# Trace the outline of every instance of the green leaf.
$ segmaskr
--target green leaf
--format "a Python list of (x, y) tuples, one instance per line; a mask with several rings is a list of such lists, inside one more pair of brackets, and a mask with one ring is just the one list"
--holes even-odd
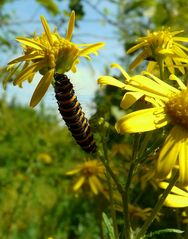
[(149, 238), (153, 238), (153, 236), (160, 235), (167, 233), (173, 233), (180, 234), (184, 232), (184, 231), (177, 229), (169, 228), (165, 228), (167, 229), (158, 230), (150, 233), (144, 236), (144, 239)]
[(35, 0), (44, 7), (48, 11), (53, 15), (57, 15), (60, 11), (58, 7), (54, 1), (52, 0)]
[(107, 216), (103, 211), (102, 215), (103, 219), (105, 225), (110, 239), (115, 239), (114, 231), (111, 220), (110, 220)]

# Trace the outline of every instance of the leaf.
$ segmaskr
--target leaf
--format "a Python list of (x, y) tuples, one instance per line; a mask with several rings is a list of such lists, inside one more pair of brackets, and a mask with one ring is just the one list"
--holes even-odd
[(114, 230), (112, 224), (110, 220), (104, 212), (102, 214), (103, 220), (105, 225), (110, 239), (115, 239)]
[(48, 11), (53, 15), (58, 15), (56, 14), (60, 13), (60, 11), (58, 7), (54, 1), (52, 0), (35, 0), (44, 7)]
[(153, 236), (158, 235), (169, 233), (173, 233), (180, 234), (184, 232), (184, 231), (177, 229), (169, 228), (165, 228), (167, 229), (158, 230), (150, 233), (146, 235), (145, 235), (143, 239), (149, 238), (153, 238)]

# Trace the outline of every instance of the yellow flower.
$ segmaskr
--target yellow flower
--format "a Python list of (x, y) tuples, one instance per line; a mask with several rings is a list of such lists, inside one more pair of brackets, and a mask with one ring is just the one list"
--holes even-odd
[(171, 31), (168, 29), (162, 29), (162, 30), (155, 32), (148, 32), (147, 36), (142, 37), (138, 38), (138, 44), (130, 48), (127, 52), (129, 54), (134, 52), (140, 49), (142, 49), (141, 53), (137, 56), (130, 66), (130, 70), (136, 67), (145, 59), (150, 59), (158, 62), (162, 62), (165, 67), (172, 73), (174, 74), (174, 68), (177, 68), (180, 72), (185, 73), (184, 67), (187, 67), (188, 60), (188, 56), (186, 52), (188, 51), (188, 48), (178, 43), (179, 42), (188, 42), (188, 38), (184, 37), (177, 37), (176, 35), (183, 32), (183, 30), (177, 31)]
[[(76, 71), (76, 64), (79, 63), (79, 57), (85, 57), (90, 59), (89, 54), (93, 53), (97, 55), (97, 50), (102, 47), (105, 43), (87, 44), (76, 44), (71, 41), (72, 36), (74, 28), (75, 18), (75, 14), (73, 10), (72, 12), (69, 21), (67, 30), (65, 38), (60, 36), (56, 29), (52, 33), (47, 22), (43, 15), (41, 16), (41, 20), (44, 30), (44, 32), (38, 37), (35, 33), (33, 38), (21, 37), (17, 37), (16, 40), (20, 42), (22, 47), (24, 51), (24, 55), (19, 57), (8, 63), (8, 70), (10, 70), (10, 74), (8, 76), (4, 81), (5, 86), (7, 81), (11, 78), (20, 66), (21, 63), (25, 62), (20, 72), (14, 81), (14, 84), (21, 86), (23, 81), (28, 80), (30, 83), (33, 79), (34, 75), (39, 71), (43, 76), (39, 82), (33, 94), (33, 95), (29, 105), (33, 107), (37, 105), (46, 92), (50, 84), (53, 80), (54, 73), (57, 72), (63, 74), (70, 70), (74, 72)], [(19, 63), (18, 67), (16, 65)]]
[[(168, 207), (179, 208), (181, 208), (188, 207), (188, 194), (187, 190), (183, 190), (177, 187), (178, 186), (173, 186), (173, 187), (170, 193), (167, 197), (164, 202), (164, 205)], [(165, 189), (168, 187), (168, 183), (166, 182), (160, 182), (159, 185), (160, 188)]]
[(51, 156), (47, 153), (40, 153), (39, 155), (38, 153), (37, 159), (45, 164), (51, 164), (53, 160)]
[(105, 178), (105, 169), (101, 162), (96, 160), (91, 160), (87, 161), (81, 165), (77, 166), (76, 168), (66, 173), (67, 175), (71, 175), (78, 174), (78, 178), (76, 183), (74, 184), (73, 189), (74, 191), (78, 191), (80, 189), (85, 186), (89, 186), (93, 193), (97, 195), (100, 191), (101, 192), (103, 193), (104, 189), (102, 183), (101, 185), (101, 180), (104, 180)]
[(119, 87), (128, 91), (124, 96), (120, 105), (125, 109), (126, 109), (136, 102), (140, 97), (145, 96), (145, 101), (150, 103), (151, 107), (143, 109), (127, 114), (117, 121), (115, 127), (118, 133), (124, 134), (129, 133), (145, 132), (157, 129), (167, 125), (167, 124), (171, 123), (173, 126), (166, 139), (159, 155), (157, 167), (157, 173), (160, 178), (165, 178), (171, 171), (174, 166), (179, 166), (179, 181), (181, 185), (188, 185), (188, 166), (187, 168), (188, 157), (188, 88), (184, 85), (180, 79), (173, 75), (170, 78), (176, 82), (179, 88), (178, 89), (166, 83), (148, 72), (143, 72), (143, 74), (130, 77), (118, 64), (114, 64), (111, 66), (119, 68), (126, 79), (125, 83), (121, 82), (114, 78), (109, 76), (103, 76), (97, 81), (101, 84), (107, 84)]

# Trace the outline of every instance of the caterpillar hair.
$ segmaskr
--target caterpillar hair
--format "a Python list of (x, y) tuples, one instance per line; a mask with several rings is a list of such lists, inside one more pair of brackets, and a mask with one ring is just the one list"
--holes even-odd
[(55, 96), (58, 104), (58, 108), (61, 115), (77, 143), (77, 144), (81, 146), (82, 149), (88, 153), (95, 153), (97, 149), (97, 147), (93, 137), (89, 123), (86, 117), (85, 118), (85, 113), (83, 112), (80, 104), (78, 101), (74, 91), (73, 86), (68, 77), (64, 74), (60, 74), (56, 73), (54, 76), (55, 82), (54, 86), (55, 90)]

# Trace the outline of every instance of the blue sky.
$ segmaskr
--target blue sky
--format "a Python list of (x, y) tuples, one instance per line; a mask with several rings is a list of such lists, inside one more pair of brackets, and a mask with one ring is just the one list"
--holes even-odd
[[(74, 29), (73, 42), (80, 43), (94, 43), (100, 41), (104, 41), (106, 44), (104, 48), (100, 52), (98, 56), (93, 56), (91, 63), (84, 59), (81, 59), (81, 63), (77, 67), (78, 71), (74, 74), (67, 74), (72, 78), (72, 82), (75, 86), (75, 90), (84, 110), (90, 114), (90, 106), (94, 104), (92, 100), (95, 92), (98, 87), (96, 81), (98, 77), (104, 73), (104, 67), (109, 65), (123, 55), (122, 44), (117, 41), (117, 30), (113, 25), (107, 24), (101, 14), (97, 12), (94, 6), (97, 3), (97, 8), (101, 12), (104, 8), (108, 8), (108, 13), (107, 17), (113, 21), (117, 10), (113, 4), (110, 4), (106, 1), (99, 1), (95, 0), (90, 2), (94, 5), (86, 4), (83, 6), (86, 14), (83, 20), (78, 23), (79, 27)], [(63, 37), (68, 23), (60, 24), (57, 22), (57, 18), (51, 16), (45, 9), (41, 7), (33, 0), (28, 1), (18, 0), (11, 4), (7, 4), (5, 11), (15, 11), (15, 20), (12, 26), (17, 29), (22, 36), (27, 36), (32, 35), (35, 30), (38, 34), (43, 30), (40, 21), (40, 15), (44, 15), (49, 22), (52, 30), (55, 26), (55, 21), (58, 26), (58, 31)], [(7, 95), (9, 101), (14, 95), (18, 102), (22, 102), (24, 104), (28, 104), (35, 88), (41, 76), (38, 74), (32, 84), (24, 83), (23, 89), (10, 85), (8, 86)], [(49, 108), (56, 107), (53, 90), (52, 86), (42, 101)], [(60, 8), (62, 12), (67, 9), (68, 1), (61, 1)], [(17, 56), (9, 56), (10, 59), (5, 58), (5, 62), (14, 58)], [(22, 55), (21, 47), (19, 55)], [(17, 44), (18, 48), (19, 44)]]

